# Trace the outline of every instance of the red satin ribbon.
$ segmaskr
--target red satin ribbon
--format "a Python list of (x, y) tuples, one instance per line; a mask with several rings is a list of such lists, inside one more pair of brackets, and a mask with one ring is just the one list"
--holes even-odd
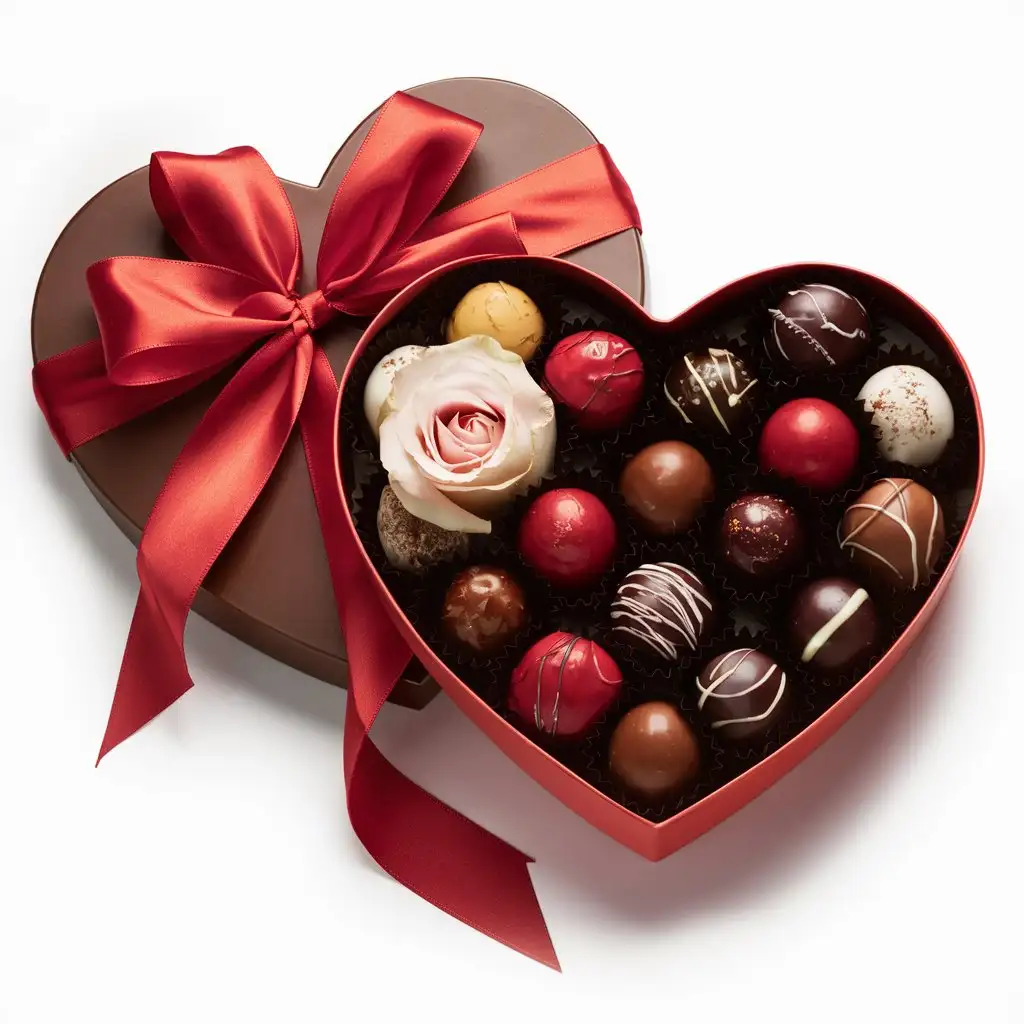
[(56, 440), (65, 452), (182, 394), (251, 350), (180, 452), (147, 521), (138, 551), (139, 594), (100, 758), (174, 702), (192, 686), (182, 644), (188, 611), (209, 570), (262, 491), (296, 425), (301, 432), (347, 647), (350, 681), (345, 733), (345, 789), (353, 828), (374, 859), (399, 881), (450, 914), (553, 968), (558, 965), (526, 867), (531, 859), (440, 802), (400, 774), (370, 742), (368, 731), (410, 658), (409, 649), (376, 599), (350, 533), (336, 528), (343, 514), (333, 470), (333, 419), (338, 387), (327, 358), (315, 341), (315, 331), (337, 314), (372, 315), (395, 293), (433, 267), (461, 257), (524, 253), (557, 255), (640, 224), (629, 189), (601, 145), (591, 146), (436, 216), (435, 210), (473, 149), (483, 126), (400, 92), (384, 105), (333, 199), (317, 258), (317, 291), (298, 296), (302, 254), (294, 215), (280, 182), (255, 150), (240, 147), (209, 157), (159, 152), (150, 163), (150, 190), (156, 212), (190, 262), (126, 256), (100, 261), (86, 273), (101, 338), (39, 363), (32, 373), (36, 396)]

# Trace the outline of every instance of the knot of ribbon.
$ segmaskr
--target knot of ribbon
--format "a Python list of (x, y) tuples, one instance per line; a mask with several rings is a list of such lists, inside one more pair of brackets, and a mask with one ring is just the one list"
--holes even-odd
[[(154, 208), (185, 260), (116, 256), (88, 267), (87, 280), (100, 338), (38, 363), (33, 372), (34, 392), (64, 454), (231, 368), (230, 377), (181, 450), (146, 522), (138, 552), (140, 592), (99, 758), (167, 708), (192, 686), (183, 648), (188, 611), (206, 575), (259, 496), (296, 426), (301, 433), (349, 658), (350, 684), (345, 731), (345, 790), (353, 829), (378, 863), (406, 886), (466, 923), (551, 966), (558, 965), (526, 868), (529, 858), (434, 799), (392, 767), (368, 739), (368, 731), (410, 658), (410, 650), (374, 597), (352, 537), (336, 526), (344, 515), (334, 477), (333, 426), (338, 384), (315, 333), (337, 315), (371, 316), (402, 288), (433, 268), (463, 257), (518, 254), (557, 255), (640, 224), (629, 188), (600, 144), (589, 147), (444, 212), (435, 211), (480, 138), (481, 124), (400, 92), (382, 107), (333, 199), (317, 253), (315, 290), (300, 296), (302, 252), (296, 218), (281, 183), (257, 151), (243, 146), (210, 157), (157, 152), (150, 162), (149, 185)], [(445, 857), (419, 857), (418, 844), (445, 851)]]

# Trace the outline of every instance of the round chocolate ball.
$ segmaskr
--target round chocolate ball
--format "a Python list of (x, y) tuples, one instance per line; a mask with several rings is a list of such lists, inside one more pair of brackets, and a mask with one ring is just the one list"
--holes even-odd
[(478, 565), (469, 567), (457, 574), (448, 589), (444, 601), (442, 615), (442, 628), (448, 639), (457, 645), (474, 653), (484, 655), (492, 654), (514, 639), (528, 621), (526, 597), (521, 587), (511, 575), (502, 568)]
[(392, 387), (395, 375), (403, 368), (419, 359), (426, 350), (424, 346), (406, 345), (398, 348), (384, 356), (373, 368), (365, 386), (363, 400), (365, 417), (375, 437), (379, 437), (380, 425), (393, 409), (391, 399)]
[(855, 583), (841, 577), (831, 577), (814, 581), (800, 591), (791, 608), (788, 621), (788, 631), (791, 645), (803, 663), (823, 672), (842, 672), (861, 661), (874, 647), (878, 631), (878, 619), (873, 601), (866, 591)]
[(938, 461), (954, 434), (954, 412), (949, 396), (939, 381), (924, 369), (911, 365), (895, 365), (883, 368), (869, 378), (858, 395), (866, 411), (872, 412), (872, 423), (876, 430), (878, 451), (887, 461), (903, 463), (917, 467), (930, 465)]
[(852, 561), (864, 569), (882, 583), (901, 590), (909, 590), (928, 584), (945, 540), (945, 525), (942, 510), (935, 496), (922, 485), (906, 478), (885, 478), (872, 486), (847, 508), (838, 531), (839, 547), (848, 553)]
[(709, 348), (705, 350), (688, 352), (674, 363), (665, 378), (664, 389), (668, 401), (685, 422), (712, 433), (732, 435), (749, 420), (758, 390), (758, 380), (753, 377), (742, 360), (727, 349)]
[(764, 426), (759, 443), (759, 461), (762, 471), (776, 473), (812, 490), (823, 491), (836, 489), (849, 479), (856, 465), (860, 449), (860, 440), (854, 424), (845, 413), (833, 404), (818, 398), (800, 398), (788, 402), (775, 411)]
[(624, 680), (614, 659), (595, 642), (566, 632), (555, 632), (541, 639), (528, 650), (512, 674), (508, 698), (509, 710), (521, 720), (542, 733), (565, 738), (577, 736), (586, 731), (617, 697)]
[(720, 531), (720, 540), (723, 557), (729, 566), (757, 579), (770, 580), (793, 568), (803, 556), (805, 544), (803, 527), (795, 510), (783, 500), (773, 495), (751, 494), (737, 499), (725, 510)]
[(870, 337), (870, 324), (866, 310), (859, 300), (839, 288), (824, 284), (808, 284), (787, 292), (769, 312), (772, 322), (766, 342), (767, 349), (776, 360), (803, 372), (827, 371), (846, 368), (862, 357), (867, 349)]
[(629, 573), (619, 586), (611, 608), (612, 632), (617, 639), (644, 654), (675, 662), (695, 651), (714, 620), (715, 605), (705, 585), (691, 570), (672, 562), (647, 563)]
[(668, 536), (685, 531), (693, 524), (705, 504), (714, 497), (715, 485), (712, 470), (706, 459), (696, 448), (679, 441), (661, 441), (646, 447), (627, 462), (619, 481), (619, 489), (626, 503), (648, 533), (661, 536)]
[(605, 431), (620, 428), (632, 415), (643, 397), (644, 367), (637, 350), (625, 339), (605, 331), (594, 330), (576, 333), (559, 341), (545, 362), (543, 385), (556, 402), (564, 406), (581, 429), (587, 431)]
[(786, 673), (767, 655), (755, 649), (737, 649), (719, 656), (707, 664), (696, 680), (700, 697), (698, 707), (712, 727), (723, 739), (738, 742), (759, 738), (767, 733), (779, 720), (785, 711), (788, 701)]
[(522, 290), (505, 282), (480, 283), (465, 294), (456, 306), (446, 325), (446, 340), (450, 343), (475, 335), (484, 335), (494, 338), (504, 349), (514, 352), (526, 361), (533, 355), (543, 338), (545, 325), (543, 317), (533, 300)]
[(617, 529), (613, 518), (601, 500), (589, 492), (572, 488), (563, 488), (545, 492), (532, 503), (521, 521), (518, 534), (518, 548), (523, 558), (537, 573), (558, 586), (569, 588), (579, 588), (593, 582), (613, 564), (617, 545)]
[(377, 521), (378, 535), (387, 560), (394, 568), (410, 572), (421, 572), (441, 562), (466, 557), (469, 551), (469, 537), (462, 532), (445, 530), (433, 524), (420, 519), (406, 510), (391, 487), (387, 485), (382, 492), (378, 508)]
[(655, 804), (675, 796), (698, 776), (700, 769), (700, 750), (696, 736), (677, 709), (666, 702), (654, 701), (636, 706), (623, 717), (614, 730), (609, 745), (608, 766), (611, 774), (625, 790), (641, 802)]

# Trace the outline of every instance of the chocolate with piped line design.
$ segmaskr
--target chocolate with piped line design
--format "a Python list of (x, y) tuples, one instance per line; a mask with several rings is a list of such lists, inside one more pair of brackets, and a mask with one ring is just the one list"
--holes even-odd
[(865, 656), (874, 649), (878, 634), (878, 617), (872, 600), (867, 591), (851, 580), (840, 577), (827, 577), (815, 581), (802, 588), (790, 609), (787, 626), (791, 647), (803, 663), (823, 672), (843, 672), (862, 661)]
[(748, 419), (753, 409), (753, 400), (756, 396), (758, 380), (749, 373), (743, 361), (727, 349), (709, 348), (707, 350), (688, 352), (674, 363), (667, 375), (664, 384), (664, 392), (669, 402), (686, 424), (695, 425), (703, 429), (730, 435)]
[(856, 298), (835, 286), (817, 283), (803, 285), (786, 293), (775, 307), (768, 310), (773, 320), (765, 345), (772, 356), (804, 372), (833, 370), (848, 367), (863, 355), (867, 348), (870, 336), (870, 323), (864, 306)]
[(744, 741), (763, 735), (773, 727), (782, 715), (788, 699), (786, 673), (769, 657), (756, 649), (740, 648), (723, 654), (709, 662), (697, 678), (696, 683), (700, 696), (697, 707), (708, 719), (712, 728), (724, 738), (733, 741)]

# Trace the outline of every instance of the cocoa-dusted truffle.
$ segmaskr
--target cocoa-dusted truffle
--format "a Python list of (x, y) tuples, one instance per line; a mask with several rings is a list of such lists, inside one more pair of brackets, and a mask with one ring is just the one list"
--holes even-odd
[(878, 619), (873, 602), (867, 591), (852, 581), (837, 577), (830, 577), (810, 583), (797, 595), (789, 614), (788, 629), (791, 646), (801, 661), (814, 669), (826, 672), (842, 672), (861, 661), (875, 646), (878, 630)]
[(713, 622), (715, 607), (709, 591), (694, 572), (670, 561), (642, 565), (628, 574), (619, 586), (610, 611), (614, 637), (641, 652), (672, 662), (678, 661), (695, 650)]
[(541, 311), (527, 294), (515, 286), (500, 281), (479, 284), (466, 293), (456, 306), (446, 324), (446, 341), (453, 342), (475, 335), (486, 335), (498, 341), (502, 347), (519, 355), (525, 360), (531, 358), (544, 337), (545, 325)]
[(520, 719), (540, 732), (559, 737), (575, 737), (586, 731), (618, 696), (624, 679), (613, 658), (595, 642), (566, 632), (557, 632), (544, 637), (530, 648), (512, 674), (508, 699), (509, 710)]
[(386, 486), (381, 495), (377, 517), (378, 535), (388, 562), (396, 568), (404, 571), (419, 572), (443, 561), (467, 557), (469, 550), (469, 538), (465, 533), (448, 531), (414, 516), (406, 510), (390, 486)]
[(715, 731), (725, 739), (732, 741), (744, 741), (762, 736), (772, 728), (784, 713), (788, 700), (786, 673), (768, 655), (753, 649), (737, 649), (721, 655), (709, 662), (697, 679), (699, 695), (698, 707)]
[(584, 431), (604, 431), (616, 429), (628, 421), (643, 398), (644, 368), (638, 352), (627, 340), (606, 331), (593, 330), (576, 333), (559, 341), (545, 362), (543, 385), (556, 402), (565, 407), (578, 426)]
[(694, 523), (705, 503), (714, 498), (715, 484), (711, 466), (697, 449), (681, 441), (661, 441), (646, 447), (628, 461), (620, 477), (619, 489), (626, 503), (648, 533), (661, 536), (668, 536), (685, 531)]
[(847, 508), (839, 528), (838, 537), (841, 549), (847, 552), (854, 563), (862, 567), (880, 582), (901, 590), (914, 589), (929, 582), (945, 540), (945, 526), (942, 510), (935, 496), (922, 485), (906, 478), (885, 478), (872, 486)]
[(804, 530), (794, 509), (776, 495), (750, 494), (737, 499), (725, 510), (720, 531), (720, 541), (723, 558), (730, 567), (755, 578), (766, 580), (775, 579), (798, 564), (804, 552)]
[(824, 284), (808, 284), (787, 292), (769, 312), (772, 319), (766, 344), (769, 353), (779, 362), (804, 372), (813, 372), (843, 369), (853, 364), (865, 354), (870, 340), (870, 324), (866, 310), (859, 300), (839, 288)]
[(614, 519), (602, 501), (591, 493), (576, 488), (560, 488), (541, 494), (529, 507), (520, 524), (518, 536), (518, 548), (523, 558), (537, 573), (556, 585), (568, 588), (576, 588), (590, 584), (612, 565), (617, 547), (617, 531)]
[(610, 773), (629, 794), (643, 803), (656, 804), (678, 795), (685, 786), (695, 780), (700, 770), (700, 748), (693, 731), (676, 708), (666, 702), (654, 701), (639, 705), (628, 712), (616, 726), (609, 744), (608, 765)]
[(664, 381), (664, 391), (670, 404), (685, 422), (708, 432), (729, 435), (736, 433), (750, 418), (758, 390), (758, 381), (748, 370), (743, 360), (727, 349), (709, 348), (705, 350), (688, 352), (674, 363)]
[(448, 589), (444, 601), (442, 615), (442, 627), (445, 634), (454, 644), (477, 654), (488, 655), (497, 651), (516, 637), (528, 621), (527, 601), (522, 588), (508, 572), (499, 567), (475, 565), (457, 574)]

